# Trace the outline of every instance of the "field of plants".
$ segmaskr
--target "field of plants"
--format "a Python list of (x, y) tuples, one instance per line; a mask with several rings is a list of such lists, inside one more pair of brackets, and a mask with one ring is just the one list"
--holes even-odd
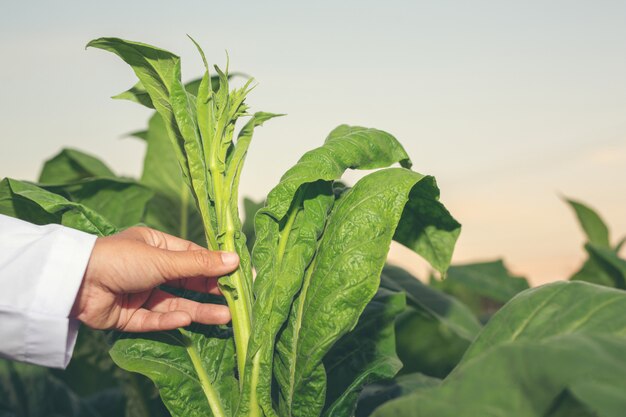
[[(154, 110), (146, 129), (133, 134), (147, 149), (140, 179), (118, 177), (102, 160), (75, 149), (65, 149), (45, 162), (37, 184), (5, 177), (0, 183), (0, 213), (39, 224), (58, 223), (103, 237), (141, 223), (216, 250), (237, 251), (242, 261), (237, 271), (218, 280), (223, 297), (163, 287), (167, 291), (197, 300), (228, 304), (233, 322), (223, 326), (194, 325), (175, 331), (144, 334), (93, 331), (83, 326), (70, 366), (64, 372), (9, 361), (0, 361), (0, 416), (253, 417), (394, 417), (413, 416), (436, 417), (537, 417), (578, 416), (623, 417), (626, 413), (626, 261), (618, 256), (625, 239), (616, 241), (597, 212), (579, 201), (565, 200), (563, 210), (571, 208), (586, 237), (587, 260), (571, 278), (531, 289), (525, 278), (512, 275), (501, 260), (450, 266), (461, 225), (440, 201), (436, 178), (418, 173), (399, 140), (382, 130), (348, 125), (337, 126), (318, 147), (304, 154), (260, 203), (245, 198), (241, 214), (239, 181), (254, 131), (265, 123), (279, 123), (278, 114), (250, 110), (246, 101), (256, 82), (248, 77), (241, 88), (231, 88), (229, 68), (211, 67), (198, 44), (205, 66), (202, 78), (183, 84), (179, 56), (156, 47), (115, 38), (99, 38), (87, 46), (114, 53), (133, 69), (138, 83), (114, 98), (130, 100)], [(432, 266), (432, 275), (421, 280), (404, 270), (385, 263), (392, 240), (412, 249)], [(351, 187), (341, 180), (346, 170), (372, 170)]]

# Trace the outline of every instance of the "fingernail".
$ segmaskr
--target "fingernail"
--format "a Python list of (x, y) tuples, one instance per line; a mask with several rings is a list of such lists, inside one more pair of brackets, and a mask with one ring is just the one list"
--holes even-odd
[(233, 252), (223, 252), (222, 251), (221, 256), (222, 261), (225, 266), (234, 266), (238, 264), (239, 260), (239, 258), (237, 254)]

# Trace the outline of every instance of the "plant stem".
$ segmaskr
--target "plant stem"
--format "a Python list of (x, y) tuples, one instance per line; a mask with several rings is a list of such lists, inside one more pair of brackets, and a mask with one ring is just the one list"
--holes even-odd
[[(240, 387), (243, 386), (248, 343), (251, 330), (251, 301), (252, 297), (251, 290), (244, 283), (240, 268), (230, 275), (232, 288), (226, 287), (222, 291), (230, 309), (235, 342)], [(234, 223), (230, 207), (230, 190), (224, 190), (224, 176), (217, 167), (217, 155), (212, 155), (209, 167), (213, 183), (213, 187), (218, 225), (218, 235), (223, 235), (223, 242), (220, 246), (221, 250), (236, 252)]]
[(190, 193), (186, 184), (183, 183), (181, 193), (181, 202), (180, 225), (180, 231), (179, 236), (184, 239), (188, 239), (188, 209)]
[(182, 333), (186, 350), (191, 360), (197, 375), (198, 375), (200, 383), (214, 417), (227, 417), (223, 409), (219, 398), (203, 366), (198, 352), (191, 339), (187, 334), (185, 330), (180, 329), (181, 335)]
[[(239, 267), (231, 276), (235, 291), (234, 297), (230, 291), (225, 291), (224, 294), (231, 311), (237, 356), (240, 387), (243, 383), (248, 343), (251, 331), (251, 299), (252, 295), (246, 289), (243, 282), (244, 278)], [(226, 211), (226, 227), (224, 235), (224, 239), (223, 250), (230, 251), (236, 251), (234, 236), (234, 225), (232, 220), (232, 216), (229, 209), (225, 207)]]

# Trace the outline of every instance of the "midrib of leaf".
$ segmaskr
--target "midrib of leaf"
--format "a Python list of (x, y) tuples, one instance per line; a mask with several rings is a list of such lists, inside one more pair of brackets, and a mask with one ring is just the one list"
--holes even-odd
[(612, 304), (624, 300), (620, 297), (616, 297), (608, 300), (601, 304), (596, 306), (587, 312), (587, 314), (579, 320), (575, 322), (567, 329), (562, 333), (568, 334), (573, 332), (581, 327), (590, 320), (593, 316), (599, 312)]
[(219, 398), (211, 383), (210, 379), (202, 364), (199, 353), (189, 337), (185, 337), (185, 348), (192, 362), (195, 371), (198, 376), (200, 384), (206, 397), (214, 417), (227, 417), (223, 409)]
[(305, 301), (307, 294), (311, 278), (317, 262), (317, 257), (315, 257), (305, 275), (300, 297), (301, 302), (299, 303), (294, 328), (293, 342), (291, 348), (291, 356), (294, 362), (290, 366), (288, 405), (289, 415), (291, 415), (291, 404), (293, 397), (295, 385), (296, 373), (297, 354), (298, 340), (301, 327)]
[(541, 303), (529, 314), (520, 327), (518, 327), (508, 340), (511, 341), (515, 341), (524, 330), (529, 326), (532, 321), (536, 316), (543, 308), (545, 306), (554, 298), (561, 292), (565, 289), (564, 285), (560, 290), (556, 291), (548, 297)]
[[(293, 205), (287, 221), (283, 229), (280, 233), (277, 254), (277, 260), (276, 271), (280, 272), (289, 237), (296, 219), (297, 215), (301, 210), (302, 199), (306, 185), (301, 187), (294, 199), (294, 203)], [(257, 392), (257, 388), (260, 370), (260, 360), (263, 354), (263, 347), (261, 346), (253, 358), (251, 385), (250, 404), (258, 404)], [(251, 411), (256, 411), (259, 409), (251, 406)]]
[(287, 243), (298, 213), (300, 212), (300, 206), (302, 202), (302, 197), (304, 193), (305, 186), (303, 186), (296, 195), (294, 199), (294, 205), (292, 210), (287, 221), (283, 230), (280, 234), (279, 241), (278, 251), (277, 256), (277, 271), (280, 272), (280, 267), (282, 266), (282, 262), (286, 249)]

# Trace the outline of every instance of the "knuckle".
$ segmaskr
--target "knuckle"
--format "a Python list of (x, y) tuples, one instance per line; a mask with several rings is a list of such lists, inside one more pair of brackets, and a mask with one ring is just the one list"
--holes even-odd
[(197, 251), (193, 251), (195, 259), (198, 265), (202, 268), (208, 270), (215, 267), (217, 263), (213, 255), (209, 251), (203, 250), (199, 250)]

